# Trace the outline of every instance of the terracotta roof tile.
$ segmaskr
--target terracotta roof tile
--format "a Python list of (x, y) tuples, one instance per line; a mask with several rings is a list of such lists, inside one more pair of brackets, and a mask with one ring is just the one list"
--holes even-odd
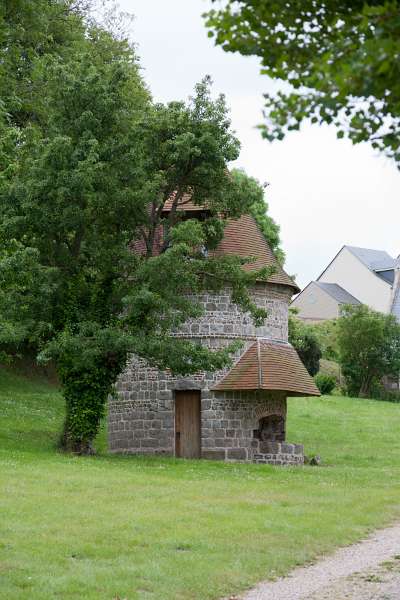
[(250, 348), (242, 355), (238, 361), (219, 383), (214, 386), (213, 390), (219, 391), (246, 390), (276, 390), (287, 391), (290, 395), (307, 396), (319, 396), (320, 393), (312, 378), (308, 373), (293, 347), (289, 344), (261, 340), (252, 344)]
[[(196, 204), (192, 202), (190, 193), (185, 193), (179, 201), (177, 206), (178, 210), (183, 211), (201, 211), (208, 210), (204, 206)], [(174, 200), (175, 194), (172, 194), (170, 198), (166, 201), (163, 208), (163, 212), (169, 212), (172, 208)]]

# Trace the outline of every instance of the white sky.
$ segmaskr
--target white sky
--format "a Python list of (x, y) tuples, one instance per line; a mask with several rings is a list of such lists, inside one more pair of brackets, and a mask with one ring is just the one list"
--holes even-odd
[(307, 125), (299, 132), (293, 132), (284, 141), (271, 144), (262, 138), (255, 126), (261, 122), (262, 93), (270, 90), (277, 85), (259, 74), (257, 59), (226, 53), (214, 46), (205, 29), (201, 15), (210, 5), (210, 0), (119, 0), (121, 9), (134, 14), (135, 18), (132, 27), (132, 41), (136, 42), (145, 78), (155, 100), (164, 102), (174, 99), (185, 99), (192, 93), (194, 85), (207, 73), (214, 79), (214, 93), (224, 92), (231, 110), (232, 124), (242, 144), (242, 150), (237, 165), (244, 168), (249, 175), (270, 183), (266, 193), (270, 213), (281, 227), (282, 244), (287, 257), (285, 267), (289, 274), (296, 274), (299, 285), (303, 286), (317, 277), (343, 244), (386, 250), (395, 257), (400, 253), (400, 173), (390, 160), (378, 155), (367, 144), (352, 146), (350, 142), (336, 139), (334, 128)]

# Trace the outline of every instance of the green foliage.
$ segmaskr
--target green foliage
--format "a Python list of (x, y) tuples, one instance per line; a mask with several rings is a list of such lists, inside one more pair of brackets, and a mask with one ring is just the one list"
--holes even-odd
[(340, 366), (338, 362), (332, 361), (322, 358), (320, 360), (320, 368), (319, 373), (327, 374), (334, 377), (336, 383), (336, 387), (340, 388), (343, 382), (342, 379)]
[(85, 33), (84, 19), (87, 15), (85, 3), (79, 0), (63, 0), (59, 2), (52, 0), (3, 0), (0, 6), (0, 79), (1, 98), (0, 107), (4, 109), (3, 116), (8, 124), (21, 128), (32, 122), (40, 122), (43, 115), (37, 98), (44, 96), (36, 77), (37, 72), (43, 68), (43, 64), (50, 56), (59, 59), (67, 59), (76, 44), (81, 42)]
[(265, 200), (264, 195), (264, 188), (258, 180), (252, 177), (247, 176), (243, 170), (239, 169), (232, 169), (231, 175), (242, 190), (242, 195), (250, 200), (250, 213), (256, 221), (260, 229), (279, 262), (283, 265), (285, 258), (284, 252), (281, 247), (280, 232), (280, 227), (268, 213), (268, 204)]
[(338, 1), (328, 0), (319, 3), (312, 0), (289, 2), (282, 0), (229, 0), (222, 8), (210, 11), (206, 16), (206, 23), (216, 43), (226, 51), (258, 56), (261, 60), (263, 74), (288, 84), (276, 94), (267, 93), (265, 111), (266, 124), (262, 127), (263, 134), (268, 140), (282, 139), (288, 130), (297, 130), (304, 119), (310, 119), (312, 123), (332, 123), (337, 127), (339, 139), (347, 135), (353, 143), (371, 141), (373, 146), (400, 164), (399, 128), (400, 122), (400, 70), (398, 58), (400, 50), (399, 0)]
[(0, 346), (11, 348), (16, 351), (21, 343), (41, 340), (49, 335), (51, 327), (48, 320), (48, 315), (51, 305), (48, 300), (55, 287), (54, 280), (54, 270), (41, 264), (39, 258), (39, 253), (36, 248), (28, 247), (13, 239), (4, 242), (0, 248)]
[[(26, 41), (24, 31), (9, 33), (19, 15), (10, 10), (1, 25), (12, 42), (3, 44), (4, 77), (12, 90), (2, 124), (5, 142), (0, 148), (6, 167), (0, 174), (0, 237), (6, 250), (0, 255), (0, 306), (3, 324), (0, 341), (7, 338), (36, 347), (42, 360), (55, 360), (63, 387), (67, 411), (64, 445), (79, 452), (89, 452), (104, 411), (106, 399), (132, 351), (153, 365), (180, 374), (225, 367), (237, 345), (214, 351), (171, 335), (188, 318), (199, 316), (202, 310), (194, 295), (205, 290), (217, 291), (229, 286), (233, 300), (259, 324), (266, 314), (253, 303), (247, 290), (257, 279), (269, 277), (270, 270), (248, 273), (241, 268), (247, 259), (208, 256), (203, 247), (215, 247), (223, 234), (224, 222), (219, 215), (236, 218), (250, 209), (253, 200), (242, 180), (229, 174), (228, 163), (238, 157), (239, 142), (232, 132), (224, 97), (212, 98), (209, 77), (197, 85), (193, 97), (186, 103), (153, 104), (141, 78), (135, 52), (129, 44), (82, 15), (79, 4), (49, 0), (41, 17), (25, 11), (26, 27), (32, 22), (28, 64), (15, 75)], [(188, 197), (203, 211), (200, 221), (190, 220), (177, 204)], [(62, 30), (53, 40), (52, 18)], [(40, 30), (50, 31), (42, 48)]]
[(296, 318), (293, 314), (289, 314), (289, 341), (295, 349), (307, 370), (310, 375), (313, 376), (317, 374), (319, 369), (319, 362), (322, 355), (320, 346), (317, 338), (310, 327), (302, 322), (301, 320)]
[(314, 378), (314, 380), (321, 394), (325, 395), (329, 395), (333, 391), (336, 386), (336, 378), (332, 375), (321, 373), (317, 373)]
[(314, 323), (308, 325), (316, 337), (321, 348), (322, 356), (325, 360), (337, 361), (338, 359), (339, 353), (337, 337), (337, 320), (326, 320), (319, 323)]
[(92, 449), (92, 441), (98, 433), (101, 419), (104, 415), (105, 407), (108, 395), (112, 392), (114, 382), (126, 363), (126, 359), (131, 343), (127, 335), (113, 328), (100, 327), (97, 323), (83, 323), (74, 331), (64, 329), (59, 336), (51, 341), (39, 357), (44, 363), (49, 356), (56, 361), (66, 403), (66, 416), (62, 444), (63, 448), (82, 454), (90, 453)]
[(384, 386), (382, 381), (375, 381), (371, 386), (370, 392), (370, 396), (375, 399), (383, 401), (396, 403), (400, 403), (400, 391), (397, 389), (388, 389)]
[[(232, 217), (240, 216), (249, 204), (247, 200), (232, 180), (227, 169), (227, 164), (239, 156), (240, 143), (231, 130), (226, 103), (223, 94), (215, 99), (211, 98), (211, 79), (206, 77), (195, 86), (195, 93), (187, 103), (174, 101), (165, 105), (158, 103), (153, 105), (142, 115), (137, 128), (137, 139), (143, 158), (140, 184), (144, 195), (143, 207), (151, 207), (151, 222), (153, 226), (148, 232), (145, 241), (149, 253), (153, 252), (153, 229), (157, 227), (166, 202), (174, 199), (167, 224), (172, 227), (178, 219), (178, 202), (185, 200), (188, 193), (192, 202), (200, 206), (207, 204), (208, 208), (215, 214), (223, 212)], [(144, 215), (148, 225), (147, 208)]]
[(369, 397), (371, 390), (371, 386), (385, 376), (393, 376), (397, 377), (400, 370), (400, 326), (393, 315), (386, 315), (372, 310), (365, 305), (353, 306), (345, 306), (342, 315), (337, 322), (339, 352), (340, 362), (347, 386), (350, 395), (358, 395), (362, 397)]

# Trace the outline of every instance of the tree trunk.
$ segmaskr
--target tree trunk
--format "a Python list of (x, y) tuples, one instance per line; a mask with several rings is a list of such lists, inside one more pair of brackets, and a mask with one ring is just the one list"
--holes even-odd
[(370, 389), (373, 377), (369, 375), (363, 380), (362, 381), (361, 386), (359, 392), (359, 397), (362, 398), (368, 398), (370, 395)]
[(62, 385), (66, 409), (63, 430), (59, 440), (59, 448), (66, 452), (72, 452), (79, 455), (90, 455), (95, 453), (93, 443), (99, 431), (101, 422), (105, 412), (108, 397), (117, 378), (126, 363), (126, 351), (124, 350), (119, 353), (111, 352), (107, 349), (97, 360), (78, 368), (74, 366), (74, 362), (67, 357), (59, 371)]
[(79, 385), (75, 386), (70, 383), (64, 387), (64, 395), (66, 406), (66, 414), (59, 442), (59, 448), (65, 452), (70, 452), (80, 455), (91, 455), (95, 454), (93, 443), (100, 427), (101, 420), (103, 416), (109, 390), (95, 389), (86, 382), (86, 386)]
[(59, 447), (63, 452), (76, 454), (79, 455), (95, 455), (96, 452), (93, 446), (93, 440), (75, 439), (72, 435), (70, 429), (68, 425), (68, 421), (66, 417), (63, 426), (63, 430), (60, 436), (59, 443)]

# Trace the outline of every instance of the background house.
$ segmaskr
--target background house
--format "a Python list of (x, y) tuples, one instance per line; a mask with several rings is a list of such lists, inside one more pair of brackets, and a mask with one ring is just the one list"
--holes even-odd
[(362, 248), (345, 245), (341, 249), (317, 279), (306, 286), (303, 290), (293, 301), (291, 305), (299, 310), (298, 317), (307, 321), (318, 321), (337, 318), (340, 312), (340, 307), (344, 304), (365, 304), (376, 310), (387, 314), (392, 312), (400, 321), (400, 297), (399, 284), (400, 260), (392, 258), (386, 251)]

